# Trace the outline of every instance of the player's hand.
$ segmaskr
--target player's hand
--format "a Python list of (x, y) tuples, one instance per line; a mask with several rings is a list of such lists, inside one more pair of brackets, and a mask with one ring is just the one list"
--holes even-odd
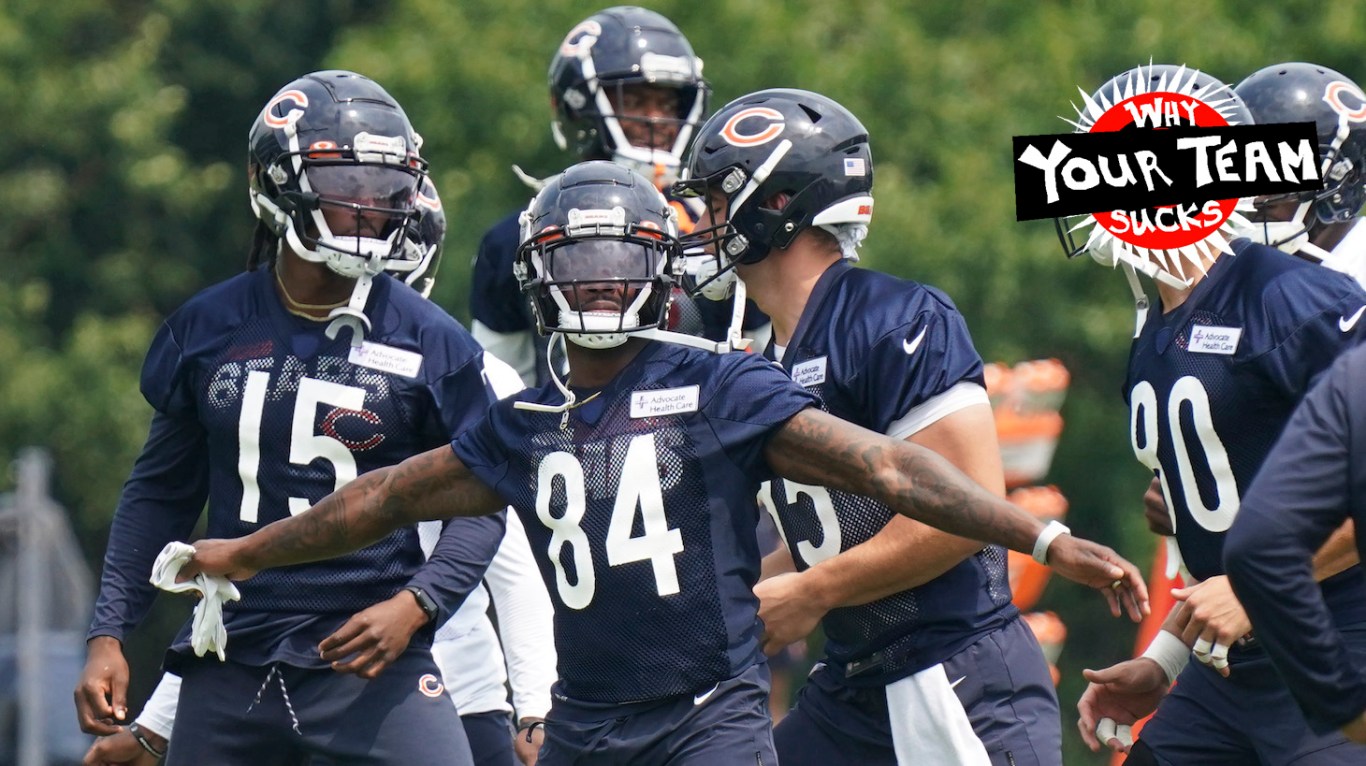
[[(1093, 752), (1101, 750), (1102, 744), (1120, 752), (1128, 752), (1132, 743), (1129, 727), (1154, 711), (1167, 692), (1169, 687), (1164, 670), (1153, 660), (1143, 657), (1122, 662), (1100, 671), (1085, 669), (1082, 674), (1090, 683), (1078, 702), (1079, 721), (1078, 726), (1083, 739)], [(1104, 738), (1096, 736), (1098, 727), (1103, 728)]]
[(354, 615), (340, 628), (319, 644), (320, 658), (331, 663), (333, 670), (344, 673), (355, 673), (362, 678), (371, 679), (376, 677), (406, 650), (412, 635), (427, 622), (426, 616), (410, 592), (401, 591), (393, 597), (374, 605)]
[(1366, 744), (1366, 710), (1339, 730), (1350, 740), (1356, 743), (1362, 744)]
[[(544, 725), (539, 725), (525, 731), (519, 731), (514, 734), (514, 752), (523, 766), (536, 766), (539, 752), (544, 740)], [(540, 719), (523, 718), (518, 725), (525, 725), (530, 721)]]
[(1113, 616), (1119, 617), (1124, 610), (1134, 622), (1139, 622), (1151, 611), (1145, 581), (1139, 569), (1108, 547), (1064, 533), (1057, 537), (1048, 548), (1047, 556), (1048, 564), (1054, 571), (1070, 580), (1098, 589), (1105, 596)]
[(817, 626), (827, 610), (813, 599), (811, 593), (802, 591), (802, 579), (800, 574), (793, 572), (773, 576), (759, 582), (753, 590), (760, 601), (758, 614), (764, 625), (763, 650), (768, 656), (773, 656), (795, 642), (806, 638)]
[(1161, 536), (1171, 536), (1175, 534), (1159, 478), (1155, 476), (1143, 497), (1145, 520), (1150, 531)]
[(1190, 587), (1171, 590), (1173, 597), (1187, 606), (1176, 618), (1175, 630), (1192, 651), (1197, 660), (1212, 667), (1225, 677), (1229, 675), (1227, 655), (1230, 646), (1250, 632), (1252, 627), (1249, 619), (1233, 592), (1226, 576), (1219, 575)]
[(129, 677), (129, 669), (119, 641), (109, 635), (89, 639), (87, 662), (74, 693), (74, 697), (80, 729), (88, 734), (109, 735), (119, 731), (118, 723), (125, 720), (127, 713), (126, 696)]
[[(119, 727), (115, 733), (97, 738), (82, 761), (83, 766), (155, 766), (160, 759), (142, 747), (125, 727)], [(150, 740), (153, 734), (145, 731)]]
[(244, 537), (234, 539), (202, 539), (193, 544), (195, 551), (191, 559), (181, 568), (176, 578), (178, 582), (184, 582), (199, 574), (226, 576), (231, 580), (245, 580), (255, 575), (257, 570), (246, 567), (242, 562), (242, 550)]

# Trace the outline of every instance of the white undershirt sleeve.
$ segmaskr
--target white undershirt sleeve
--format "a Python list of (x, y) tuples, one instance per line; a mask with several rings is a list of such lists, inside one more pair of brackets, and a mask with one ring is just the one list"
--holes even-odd
[(147, 701), (142, 711), (135, 721), (139, 726), (163, 737), (169, 740), (175, 720), (182, 679), (177, 675), (167, 672), (163, 676)]
[(506, 659), (514, 707), (518, 718), (545, 717), (551, 705), (551, 686), (557, 678), (553, 628), (553, 607), (535, 562), (523, 527), (516, 513), (509, 513), (503, 541), (485, 576), (497, 616), (498, 630)]
[(887, 435), (902, 441), (947, 416), (965, 408), (979, 404), (990, 405), (986, 390), (976, 382), (960, 381), (947, 390), (914, 407), (888, 427)]

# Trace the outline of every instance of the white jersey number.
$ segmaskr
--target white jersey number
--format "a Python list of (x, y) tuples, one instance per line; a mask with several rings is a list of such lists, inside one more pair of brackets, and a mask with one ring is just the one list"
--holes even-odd
[[(629, 443), (606, 536), (606, 557), (610, 567), (641, 561), (650, 561), (659, 595), (667, 597), (680, 591), (674, 558), (684, 547), (680, 530), (669, 527), (665, 516), (654, 433), (634, 437)], [(585, 481), (583, 467), (578, 458), (568, 452), (554, 452), (544, 458), (538, 469), (536, 507), (537, 516), (552, 533), (547, 553), (556, 571), (556, 585), (562, 601), (567, 607), (578, 610), (586, 608), (593, 599), (596, 581), (589, 540), (581, 525), (586, 509)], [(556, 480), (563, 483), (565, 512), (559, 517), (552, 516), (550, 505)], [(569, 545), (577, 581), (571, 584), (560, 556), (565, 545)], [(641, 521), (642, 535), (632, 536), (638, 510)]]
[[(1179, 379), (1171, 389), (1165, 411), (1176, 462), (1175, 473), (1191, 516), (1203, 528), (1212, 532), (1225, 532), (1231, 525), (1240, 505), (1240, 496), (1225, 446), (1214, 428), (1208, 394), (1201, 382), (1193, 376), (1186, 376)], [(1169, 484), (1171, 478), (1161, 468), (1158, 458), (1158, 405), (1156, 392), (1150, 383), (1144, 381), (1137, 384), (1131, 392), (1131, 444), (1139, 462), (1158, 473), (1173, 523), (1175, 519)], [(1198, 485), (1191, 456), (1192, 447), (1201, 451), (1217, 492), (1213, 508), (1206, 506)], [(1189, 406), (1194, 433), (1186, 433), (1181, 422), (1181, 413), (1184, 406)]]
[[(317, 409), (320, 404), (351, 410), (364, 410), (364, 389), (303, 377), (299, 381), (291, 430), (290, 463), (305, 466), (320, 457), (332, 465), (335, 476), (334, 492), (357, 477), (357, 469), (354, 457), (346, 445), (333, 437), (317, 434), (315, 428)], [(244, 522), (257, 523), (259, 518), (260, 492), (258, 477), (260, 462), (260, 429), (270, 376), (268, 372), (256, 370), (248, 372), (239, 420), (239, 475), (244, 485), (239, 517)], [(291, 515), (302, 513), (313, 504), (309, 499), (290, 497), (288, 502)]]
[[(813, 505), (821, 532), (821, 542), (818, 546), (807, 540), (796, 541), (795, 552), (810, 567), (841, 553), (842, 535), (830, 493), (825, 487), (804, 484), (780, 478), (789, 504), (795, 504), (801, 495), (805, 495)], [(773, 493), (773, 482), (766, 482), (762, 485), (759, 500), (772, 517), (781, 537), (791, 546), (792, 542), (777, 513), (777, 505)]]

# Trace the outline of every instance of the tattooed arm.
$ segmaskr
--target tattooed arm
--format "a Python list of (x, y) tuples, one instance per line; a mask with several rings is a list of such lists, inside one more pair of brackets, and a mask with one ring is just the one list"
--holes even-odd
[[(809, 407), (788, 420), (771, 438), (764, 453), (769, 465), (780, 475), (799, 482), (830, 487), (876, 498), (897, 512), (947, 532), (967, 538), (999, 544), (1029, 554), (1045, 525), (1034, 516), (980, 487), (941, 456), (923, 447), (874, 433)], [(1106, 547), (1066, 534), (1057, 537), (1047, 549), (1049, 566), (1066, 578), (1103, 590), (1114, 614), (1119, 615), (1121, 603), (1127, 606), (1131, 617), (1138, 621), (1147, 609), (1146, 586), (1138, 569)]]
[(180, 572), (181, 581), (201, 572), (245, 580), (260, 570), (326, 559), (356, 550), (380, 539), (396, 529), (425, 520), (490, 514), (505, 508), (505, 501), (464, 466), (447, 445), (414, 456), (399, 464), (366, 473), (330, 495), (304, 513), (272, 523), (247, 536), (229, 540), (201, 540), (195, 544), (195, 556)]

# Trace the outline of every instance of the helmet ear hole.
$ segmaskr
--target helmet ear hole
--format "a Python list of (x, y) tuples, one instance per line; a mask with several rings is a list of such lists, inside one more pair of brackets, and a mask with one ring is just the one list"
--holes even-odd
[(781, 212), (786, 208), (793, 198), (794, 194), (790, 191), (781, 191), (771, 196), (762, 203), (761, 209), (777, 212)]

